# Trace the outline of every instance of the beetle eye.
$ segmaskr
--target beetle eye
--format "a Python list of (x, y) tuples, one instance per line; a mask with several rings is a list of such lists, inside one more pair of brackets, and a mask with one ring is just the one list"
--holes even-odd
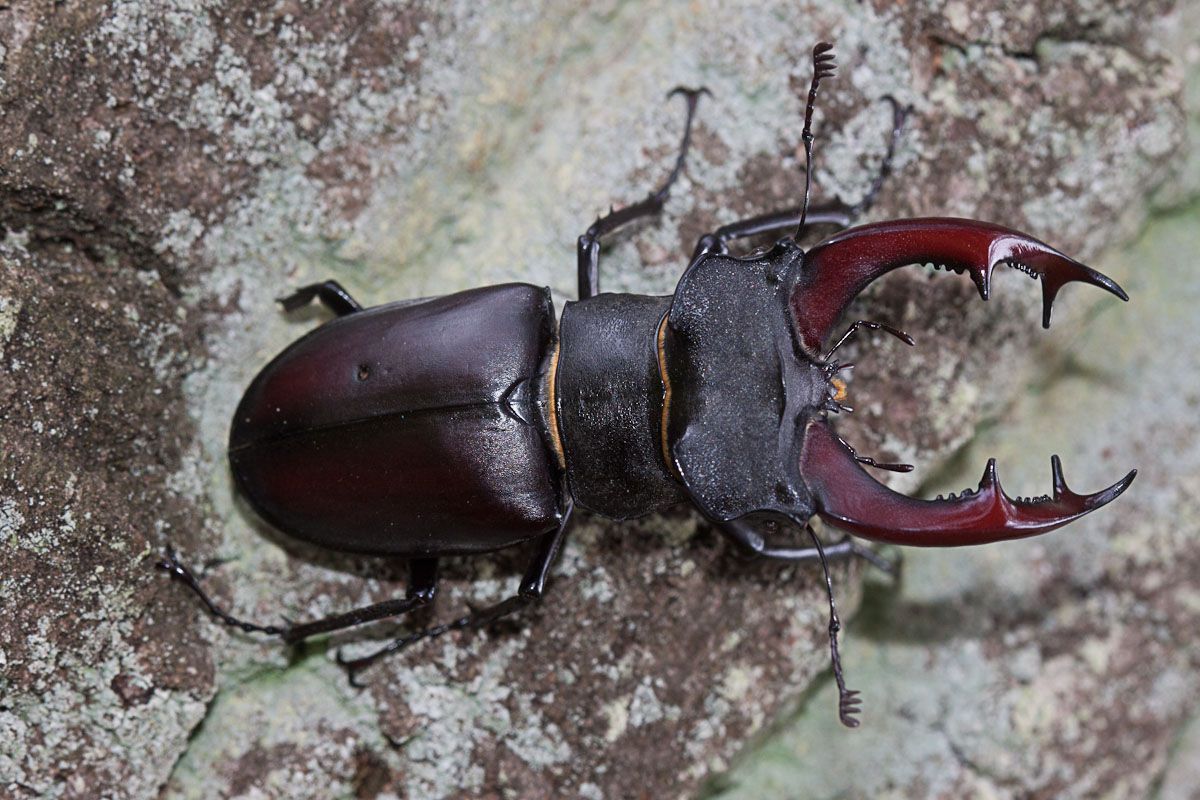
[(370, 368), (368, 364), (363, 364), (358, 367), (357, 376), (358, 381), (365, 381), (370, 375)]

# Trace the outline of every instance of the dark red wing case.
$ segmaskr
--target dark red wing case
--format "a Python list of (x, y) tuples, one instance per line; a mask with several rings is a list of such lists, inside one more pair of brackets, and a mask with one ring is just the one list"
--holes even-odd
[[(528, 285), (514, 284), (472, 290), (427, 300), (379, 306), (331, 321), (287, 348), (255, 378), (237, 411), (231, 431), (229, 456), (236, 481), (255, 510), (283, 532), (337, 550), (402, 555), (469, 553), (497, 549), (555, 529), (560, 517), (560, 500), (548, 450), (534, 421), (539, 414), (531, 407), (516, 415), (504, 409), (511, 389), (522, 381), (533, 384), (554, 337), (554, 317), (547, 290)], [(531, 404), (535, 392), (520, 393)]]

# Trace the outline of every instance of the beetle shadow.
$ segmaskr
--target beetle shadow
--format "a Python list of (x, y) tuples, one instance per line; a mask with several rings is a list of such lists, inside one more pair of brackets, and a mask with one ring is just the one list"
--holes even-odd
[(952, 641), (979, 638), (981, 632), (1000, 628), (1009, 629), (1026, 625), (1036, 625), (1045, 618), (1055, 603), (1048, 597), (1014, 599), (1012, 593), (992, 584), (977, 585), (952, 600), (942, 598), (926, 601), (906, 599), (902, 596), (902, 582), (870, 579), (864, 584), (862, 601), (854, 624), (863, 637), (876, 642), (912, 645), (944, 644)]
[[(805, 564), (749, 556), (716, 526), (704, 519), (699, 512), (683, 503), (642, 519), (611, 524), (596, 552), (597, 558), (607, 564), (626, 559), (640, 564), (672, 553), (671, 560), (690, 563), (689, 572), (695, 571), (709, 592), (718, 593), (728, 590), (747, 592), (774, 590), (782, 583), (796, 584), (797, 591), (808, 588), (810, 580), (823, 587), (820, 567), (816, 562)], [(756, 527), (773, 546), (803, 543), (804, 530), (764, 517), (753, 520)], [(831, 565), (836, 592), (840, 590), (839, 583), (847, 577), (845, 565)], [(681, 536), (681, 528), (688, 532)]]
[[(591, 518), (602, 523), (598, 535), (583, 537), (593, 559), (606, 564), (623, 561), (638, 563), (673, 550), (693, 561), (708, 587), (719, 593), (722, 587), (767, 587), (784, 580), (821, 583), (820, 566), (793, 564), (745, 557), (720, 531), (683, 505), (646, 518), (647, 522), (620, 523)], [(962, 596), (959, 603), (910, 601), (900, 597), (903, 571), (897, 579), (867, 577), (863, 589), (863, 599), (854, 624), (862, 636), (879, 641), (914, 643), (942, 642), (978, 633), (1000, 609), (1011, 608), (1011, 597), (995, 588), (979, 587)], [(523, 575), (537, 547), (536, 540), (480, 556), (442, 557), (439, 561), (439, 593), (434, 603), (401, 617), (386, 619), (332, 633), (325, 644), (297, 645), (298, 657), (331, 646), (389, 640), (410, 631), (468, 613), (472, 584), (485, 579), (506, 581)], [(236, 513), (258, 536), (282, 549), (290, 559), (341, 574), (395, 585), (393, 591), (380, 591), (378, 599), (403, 596), (407, 590), (409, 558), (344, 553), (288, 536), (261, 519), (240, 493), (235, 500)], [(765, 525), (763, 530), (773, 542), (792, 538), (785, 526)], [(835, 593), (840, 593), (839, 581), (854, 580), (841, 566), (834, 573)], [(682, 541), (666, 530), (695, 525)], [(1015, 609), (1009, 614), (1034, 617), (1035, 609)], [(350, 611), (351, 603), (337, 603), (332, 613)], [(554, 593), (554, 571), (548, 592)]]
[(235, 506), (242, 522), (258, 536), (283, 550), (289, 558), (333, 571), (366, 579), (370, 578), (392, 582), (403, 582), (407, 580), (407, 560), (392, 557), (350, 553), (330, 549), (287, 535), (260, 518), (241, 494), (236, 493)]
[(1062, 354), (1061, 360), (1056, 369), (1042, 380), (1034, 384), (1032, 388), (1035, 393), (1044, 394), (1055, 384), (1071, 379), (1083, 381), (1097, 389), (1115, 391), (1120, 391), (1128, 387), (1128, 379), (1121, 371), (1085, 360), (1076, 352), (1071, 350)]
[(321, 303), (313, 302), (291, 311), (285, 311), (277, 300), (275, 306), (282, 318), (290, 325), (296, 325), (315, 329), (314, 325), (319, 326), (339, 318), (337, 314), (324, 307)]
[[(1046, 614), (1047, 598), (1027, 599), (1015, 602), (1011, 593), (993, 584), (976, 585), (952, 601), (942, 598), (927, 601), (904, 598), (905, 575), (901, 548), (889, 547), (882, 554), (897, 560), (900, 568), (894, 578), (865, 563), (860, 567), (862, 578), (842, 565), (831, 565), (835, 597), (844, 594), (846, 580), (862, 580), (862, 599), (858, 611), (853, 617), (856, 634), (875, 641), (909, 644), (932, 644), (977, 637), (980, 631), (992, 628), (999, 618), (1003, 624), (1037, 623)], [(801, 565), (747, 557), (714, 526), (702, 521), (689, 546), (714, 552), (711, 558), (697, 559), (708, 583), (714, 587), (724, 583), (768, 586), (779, 579), (799, 582), (807, 589), (811, 584), (824, 584), (820, 567), (815, 563)], [(797, 533), (787, 525), (763, 520), (759, 530), (773, 543), (795, 543)], [(840, 537), (827, 531), (821, 535), (826, 546)]]

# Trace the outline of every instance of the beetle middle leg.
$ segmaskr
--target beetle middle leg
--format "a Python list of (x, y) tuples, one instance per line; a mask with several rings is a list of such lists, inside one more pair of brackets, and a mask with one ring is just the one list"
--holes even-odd
[(690, 144), (693, 119), (700, 96), (709, 93), (706, 88), (692, 89), (680, 86), (670, 91), (668, 98), (678, 94), (684, 96), (687, 104), (687, 113), (684, 132), (675, 164), (669, 176), (660, 187), (643, 200), (598, 218), (578, 240), (577, 249), (579, 300), (594, 297), (599, 291), (599, 278), (598, 274), (600, 242), (601, 238), (638, 219), (660, 213), (669, 195), (670, 189), (683, 171)]
[(249, 633), (259, 633), (278, 636), (288, 643), (296, 643), (313, 636), (405, 614), (431, 602), (435, 594), (437, 577), (437, 559), (417, 559), (410, 562), (410, 580), (406, 597), (389, 600), (300, 624), (263, 625), (236, 618), (218, 606), (204, 590), (191, 570), (179, 560), (173, 549), (169, 548), (156, 565), (184, 584), (195, 593), (211, 614), (223, 623)]
[(299, 288), (292, 293), (278, 299), (287, 312), (294, 311), (317, 299), (327, 308), (339, 316), (344, 316), (362, 310), (362, 306), (335, 280), (327, 280), (321, 283), (312, 284)]
[(397, 639), (380, 649), (360, 658), (345, 659), (339, 651), (336, 657), (338, 663), (346, 669), (351, 685), (361, 688), (362, 684), (357, 681), (358, 673), (384, 657), (400, 651), (424, 639), (435, 638), (456, 630), (485, 628), (497, 620), (514, 613), (542, 598), (548, 574), (565, 540), (574, 505), (569, 503), (558, 528), (542, 537), (538, 544), (538, 549), (523, 578), (516, 594), (501, 601), (440, 625), (432, 626)]

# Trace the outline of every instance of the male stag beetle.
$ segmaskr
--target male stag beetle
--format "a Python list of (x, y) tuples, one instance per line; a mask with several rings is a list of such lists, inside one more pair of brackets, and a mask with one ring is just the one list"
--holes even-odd
[[(906, 219), (849, 227), (871, 204), (887, 171), (906, 112), (891, 97), (894, 127), (880, 174), (861, 203), (808, 208), (813, 140), (811, 125), (818, 85), (834, 71), (832, 47), (818, 44), (802, 132), (807, 158), (803, 206), (725, 225), (700, 239), (672, 297), (598, 292), (599, 241), (633, 221), (658, 214), (684, 166), (700, 90), (675, 89), (687, 101), (686, 125), (675, 167), (662, 187), (642, 201), (599, 218), (578, 240), (579, 301), (566, 303), (557, 324), (548, 288), (515, 283), (365, 309), (334, 281), (307, 286), (280, 301), (289, 312), (317, 298), (338, 316), (286, 348), (256, 376), (236, 410), (228, 452), (236, 484), (259, 514), (282, 532), (335, 550), (409, 558), (410, 580), (406, 596), (303, 624), (260, 625), (235, 618), (214, 604), (171, 551), (158, 565), (191, 588), (218, 619), (247, 631), (276, 635), (289, 642), (409, 612), (434, 599), (439, 557), (492, 551), (536, 539), (536, 554), (514, 596), (450, 622), (410, 634), (363, 658), (340, 660), (354, 678), (366, 666), (419, 640), (466, 628), (480, 628), (539, 599), (576, 505), (609, 518), (630, 519), (688, 501), (741, 549), (763, 558), (821, 564), (829, 597), (831, 655), (843, 724), (857, 726), (858, 693), (846, 689), (836, 647), (839, 630), (827, 561), (859, 556), (887, 569), (891, 565), (851, 539), (824, 546), (808, 523), (814, 515), (859, 537), (920, 547), (969, 545), (1044, 534), (1110, 502), (1128, 487), (1136, 472), (1101, 492), (1084, 496), (1068, 489), (1057, 457), (1052, 458), (1054, 495), (1014, 500), (1001, 491), (992, 459), (977, 490), (929, 502), (897, 494), (869, 476), (862, 465), (907, 472), (909, 465), (879, 463), (858, 454), (829, 427), (828, 413), (844, 411), (836, 351), (861, 326), (883, 330), (913, 344), (909, 335), (881, 323), (857, 321), (827, 350), (822, 346), (849, 302), (873, 279), (904, 265), (929, 262), (970, 276), (987, 301), (993, 268), (1006, 263), (1042, 282), (1044, 327), (1059, 289), (1075, 280), (1127, 297), (1114, 281), (1031, 237), (998, 225), (962, 219)], [(770, 543), (757, 522), (792, 522), (811, 537), (812, 547)], [(729, 254), (729, 243), (752, 235), (789, 231), (770, 250), (740, 257)], [(805, 253), (796, 241), (817, 224), (842, 229)]]

